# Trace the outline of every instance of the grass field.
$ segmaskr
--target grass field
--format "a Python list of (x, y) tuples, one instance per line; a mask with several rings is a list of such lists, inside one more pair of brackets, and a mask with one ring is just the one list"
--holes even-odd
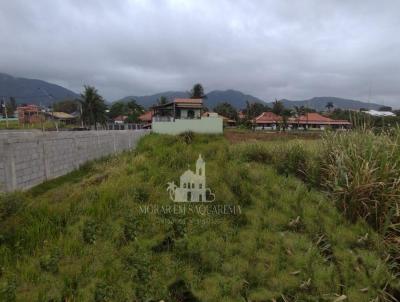
[[(45, 121), (44, 123), (22, 124), (17, 121), (19, 120), (12, 120), (8, 122), (8, 127), (6, 122), (3, 118), (3, 120), (0, 120), (0, 130), (21, 130), (36, 129), (43, 130), (41, 129), (48, 130), (56, 130), (56, 125), (54, 122), (50, 121)], [(58, 122), (57, 127), (61, 129), (62, 128), (72, 128), (77, 126), (75, 125), (65, 125), (64, 123)]]
[[(385, 260), (387, 246), (383, 239), (365, 219), (348, 219), (343, 215), (334, 198), (317, 190), (321, 185), (318, 175), (321, 140), (293, 140), (274, 142), (232, 144), (222, 136), (185, 135), (176, 137), (151, 134), (140, 141), (137, 150), (89, 164), (78, 171), (39, 186), (28, 192), (2, 195), (0, 206), (0, 301), (265, 301), (393, 301), (391, 297), (398, 285), (390, 266)], [(234, 205), (242, 210), (234, 215), (211, 215), (152, 212), (144, 215), (139, 207), (172, 205), (167, 192), (167, 181), (179, 182), (179, 177), (189, 166), (192, 170), (200, 152), (206, 161), (207, 185), (216, 193), (216, 201), (211, 205)]]

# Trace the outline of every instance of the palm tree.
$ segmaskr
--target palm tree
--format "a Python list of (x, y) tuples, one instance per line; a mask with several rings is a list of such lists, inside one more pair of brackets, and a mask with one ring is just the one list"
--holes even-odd
[(168, 182), (167, 192), (168, 192), (171, 199), (172, 200), (174, 201), (175, 199), (175, 191), (177, 187), (174, 183), (175, 182)]
[(103, 124), (106, 122), (106, 105), (103, 98), (98, 93), (96, 87), (84, 85), (84, 91), (81, 95), (81, 99), (80, 101), (82, 108), (81, 118), (86, 125), (90, 126), (94, 125), (96, 130), (97, 130), (98, 123)]
[(328, 102), (325, 107), (327, 108), (330, 113), (331, 110), (334, 106), (333, 102)]
[(297, 120), (297, 129), (299, 128), (300, 116), (304, 115), (306, 111), (306, 108), (302, 105), (303, 106), (298, 107), (300, 106), (294, 106), (294, 109)]

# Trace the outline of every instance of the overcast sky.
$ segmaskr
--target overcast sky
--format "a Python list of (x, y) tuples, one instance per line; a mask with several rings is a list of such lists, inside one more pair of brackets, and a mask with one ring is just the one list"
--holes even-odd
[(57, 83), (75, 91), (79, 92), (84, 84), (95, 85), (109, 101), (129, 95), (143, 95), (169, 90), (189, 90), (194, 83), (201, 82), (207, 91), (218, 89), (237, 89), (268, 101), (276, 98), (303, 99), (315, 96), (335, 96), (367, 100), (370, 94), (372, 100), (389, 105), (400, 107), (400, 1), (396, 0), (329, 0), (221, 1), (199, 1), (67, 0), (0, 0), (0, 72), (23, 77), (37, 78)]

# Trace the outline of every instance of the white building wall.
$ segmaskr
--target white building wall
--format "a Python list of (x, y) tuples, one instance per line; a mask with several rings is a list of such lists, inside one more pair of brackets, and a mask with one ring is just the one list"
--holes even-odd
[(152, 124), (152, 128), (153, 132), (163, 134), (171, 134), (173, 135), (185, 132), (186, 131), (192, 131), (197, 133), (214, 134), (223, 134), (223, 122), (222, 118), (216, 117), (203, 117), (200, 119), (176, 119), (175, 121), (159, 122), (153, 120)]

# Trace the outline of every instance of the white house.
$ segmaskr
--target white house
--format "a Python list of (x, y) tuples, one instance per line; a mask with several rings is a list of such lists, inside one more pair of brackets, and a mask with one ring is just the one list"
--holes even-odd
[(372, 116), (384, 117), (387, 116), (396, 116), (396, 114), (390, 111), (381, 111), (373, 110), (369, 110), (364, 112)]
[(203, 99), (176, 99), (169, 103), (152, 107), (153, 112), (152, 119), (152, 129), (154, 133), (171, 134), (178, 134), (187, 131), (191, 131), (199, 133), (204, 133), (219, 134), (223, 132), (223, 119), (216, 114), (207, 116), (202, 116), (203, 108)]

